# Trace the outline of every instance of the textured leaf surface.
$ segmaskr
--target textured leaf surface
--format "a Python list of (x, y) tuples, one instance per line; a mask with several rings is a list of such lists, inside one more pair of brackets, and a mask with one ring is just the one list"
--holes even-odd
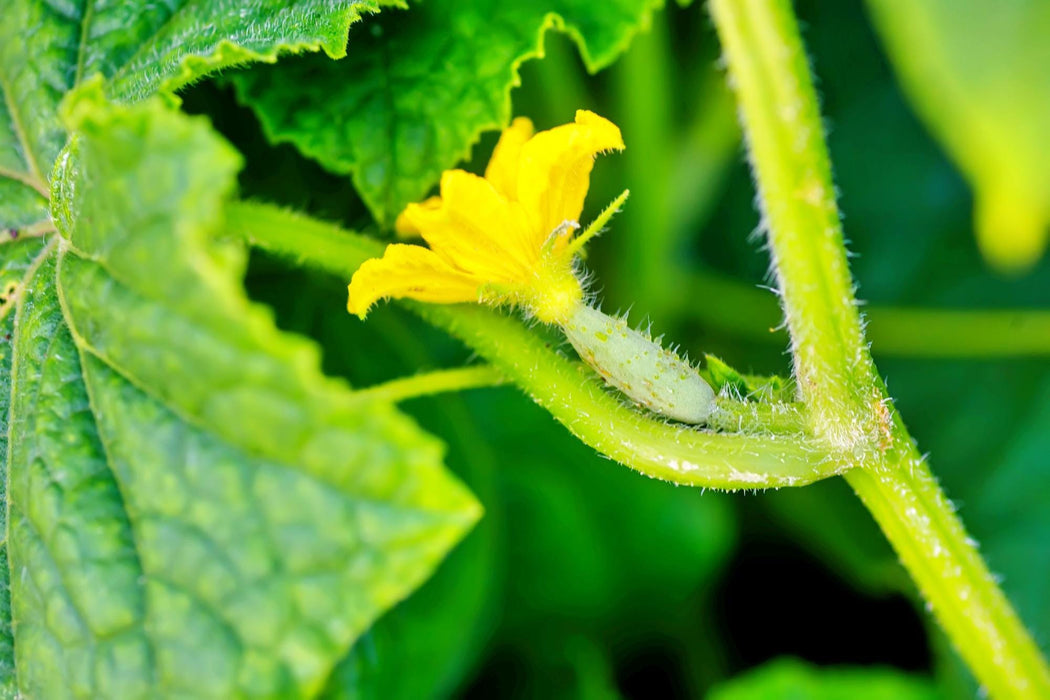
[(779, 659), (744, 674), (715, 688), (708, 697), (712, 700), (757, 700), (771, 698), (782, 700), (838, 700), (845, 697), (854, 700), (935, 700), (937, 695), (932, 684), (927, 680), (890, 669), (866, 668), (818, 668), (794, 659)]
[[(390, 700), (447, 697), (470, 670), (492, 634), (505, 546), (497, 538), (501, 530), (502, 510), (495, 488), (495, 476), (509, 465), (504, 450), (493, 444), (496, 436), (475, 426), (469, 399), (483, 399), (496, 392), (480, 391), (461, 396), (446, 394), (413, 400), (401, 405), (449, 445), (446, 461), (484, 504), (485, 516), (420, 589), (381, 618), (355, 643), (353, 650), (334, 670), (321, 697)], [(317, 277), (274, 260), (257, 258), (248, 278), (249, 292), (275, 310), (278, 326), (309, 335), (331, 351), (324, 352), (325, 372), (349, 378), (353, 384), (369, 385), (430, 367), (449, 366), (463, 360), (463, 351), (457, 342), (395, 307), (387, 307), (366, 324), (350, 321), (342, 312), (346, 286), (342, 279)], [(303, 313), (304, 305), (316, 313)]]
[(570, 0), (548, 0), (539, 3), (492, 0), (425, 0), (404, 13), (388, 13), (351, 33), (349, 57), (334, 63), (319, 57), (284, 61), (275, 67), (236, 74), (232, 79), (240, 99), (256, 110), (270, 139), (287, 141), (334, 172), (352, 174), (358, 190), (378, 221), (388, 225), (407, 203), (420, 199), (437, 180), (440, 173), (468, 155), (482, 131), (506, 126), (510, 116), (509, 91), (517, 82), (517, 69), (522, 61), (542, 54), (543, 33), (550, 27), (566, 31), (577, 41), (588, 69), (597, 70), (612, 62), (639, 29), (648, 25), (650, 15), (664, 0), (618, 0), (602, 3), (581, 3)]
[(21, 226), (43, 220), (46, 209), (44, 193), (51, 167), (67, 137), (57, 115), (59, 102), (70, 89), (98, 72), (108, 79), (108, 92), (118, 98), (129, 100), (178, 88), (224, 66), (251, 61), (274, 61), (279, 53), (323, 49), (332, 58), (344, 55), (348, 25), (364, 10), (376, 10), (377, 3), (366, 0), (214, 0), (197, 2), (145, 3), (140, 0), (48, 2), (44, 0), (3, 0), (0, 5), (0, 86), (4, 99), (0, 109), (0, 227)]
[(903, 0), (867, 0), (870, 9), (905, 88), (924, 120), (965, 174), (975, 191), (975, 228), (981, 248), (991, 263), (1009, 269), (1030, 267), (1044, 252), (1050, 232), (1050, 173), (1044, 155), (1050, 151), (1050, 134), (1045, 127), (1050, 118), (1050, 42), (1045, 41), (1050, 28), (1050, 4), (1018, 0), (989, 3), (978, 0), (928, 0), (920, 3)]
[[(13, 357), (12, 341), (14, 330), (15, 309), (24, 284), (24, 278), (43, 245), (40, 239), (24, 238), (20, 240), (0, 244), (0, 416), (7, 416), (11, 397), (11, 365)], [(14, 697), (16, 693), (10, 603), (7, 546), (7, 512), (5, 507), (0, 507), (0, 698)], [(0, 504), (7, 504), (7, 478), (8, 430), (0, 430)]]
[(66, 242), (41, 261), (18, 311), (12, 416), (10, 540), (15, 640), (19, 687), (29, 697), (300, 696), (318, 691), (335, 663), (379, 614), (418, 585), (479, 515), (475, 500), (441, 468), (442, 447), (389, 406), (358, 400), (344, 385), (321, 376), (314, 346), (278, 332), (265, 312), (249, 303), (240, 288), (241, 250), (211, 241), (240, 159), (203, 124), (168, 111), (156, 100), (135, 108), (106, 107), (95, 94), (76, 103), (70, 125), (81, 131), (56, 174), (54, 210)]

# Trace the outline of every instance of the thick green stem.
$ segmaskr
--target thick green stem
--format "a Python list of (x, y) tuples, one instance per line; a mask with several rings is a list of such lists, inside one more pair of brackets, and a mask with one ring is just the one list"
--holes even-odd
[(794, 435), (799, 439), (808, 439), (809, 426), (804, 414), (797, 403), (743, 401), (722, 397), (715, 399), (715, 408), (707, 422), (708, 426), (729, 432), (750, 433), (758, 433), (771, 430), (786, 436)]
[(1050, 675), (1037, 647), (997, 584), (928, 467), (912, 450), (900, 460), (878, 468), (861, 468), (848, 471), (844, 477), (876, 519), (930, 605), (933, 613), (975, 676), (994, 698), (1050, 698)]
[[(688, 485), (727, 489), (801, 485), (842, 472), (843, 464), (829, 459), (827, 452), (815, 448), (812, 440), (801, 439), (791, 422), (789, 435), (778, 432), (780, 422), (764, 427), (748, 422), (746, 432), (712, 432), (672, 424), (627, 406), (600, 384), (590, 370), (553, 349), (548, 339), (526, 327), (521, 321), (477, 305), (443, 306), (406, 302), (407, 306), (434, 325), (454, 335), (530, 395), (581, 440), (607, 456), (650, 476)], [(262, 249), (348, 279), (364, 261), (382, 254), (382, 245), (373, 240), (271, 205), (237, 203), (227, 206), (227, 228)]]
[(790, 4), (768, 0), (714, 0), (711, 6), (741, 110), (752, 165), (761, 196), (764, 220), (792, 343), (796, 375), (802, 397), (813, 414), (816, 431), (838, 447), (846, 448), (875, 437), (872, 429), (879, 397), (871, 393), (873, 370), (856, 307), (816, 97)]
[(980, 682), (997, 698), (1050, 698), (1050, 671), (919, 456), (904, 425), (887, 400), (866, 346), (852, 287), (816, 97), (794, 15), (789, 0), (712, 0), (711, 8), (740, 105), (792, 343), (795, 369), (813, 433), (855, 466), (846, 477), (873, 514), (942, 625)]

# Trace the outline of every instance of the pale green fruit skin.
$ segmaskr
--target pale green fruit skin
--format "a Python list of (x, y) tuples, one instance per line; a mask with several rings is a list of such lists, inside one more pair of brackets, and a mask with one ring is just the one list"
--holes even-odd
[(563, 331), (582, 359), (608, 382), (639, 404), (654, 412), (682, 423), (701, 424), (707, 420), (715, 406), (715, 393), (693, 367), (675, 354), (654, 342), (646, 335), (629, 327), (625, 320), (611, 317), (582, 303), (562, 326)]

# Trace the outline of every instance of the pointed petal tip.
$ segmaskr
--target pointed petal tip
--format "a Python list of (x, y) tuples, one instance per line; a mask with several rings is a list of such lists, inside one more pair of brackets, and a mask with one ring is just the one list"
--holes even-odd
[(589, 127), (595, 130), (596, 143), (602, 144), (601, 150), (624, 150), (625, 146), (620, 128), (609, 120), (589, 110), (580, 109), (576, 111), (574, 120), (577, 125)]
[[(360, 293), (355, 294), (354, 278), (353, 277), (348, 287), (348, 295), (346, 308), (349, 314), (356, 316), (363, 321), (366, 317), (375, 300), (363, 304)], [(355, 273), (354, 277), (358, 275)]]

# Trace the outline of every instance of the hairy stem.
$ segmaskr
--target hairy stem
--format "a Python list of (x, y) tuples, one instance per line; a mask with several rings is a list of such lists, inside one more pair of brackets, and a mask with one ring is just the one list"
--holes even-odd
[(712, 14), (726, 54), (730, 78), (736, 89), (791, 339), (796, 375), (813, 433), (855, 466), (845, 476), (880, 525), (942, 625), (980, 682), (997, 698), (1050, 698), (1050, 671), (916, 450), (904, 424), (889, 403), (867, 350), (853, 292), (816, 97), (794, 15), (789, 0), (711, 0)]
[(1050, 675), (1037, 647), (996, 582), (927, 465), (913, 452), (880, 468), (851, 469), (844, 476), (877, 521), (929, 603), (933, 613), (975, 676), (994, 698), (1050, 698)]
[[(551, 339), (526, 327), (517, 319), (477, 305), (444, 306), (405, 302), (406, 306), (431, 323), (458, 338), (536, 400), (583, 442), (608, 456), (647, 475), (681, 484), (723, 489), (758, 488), (800, 485), (840, 473), (844, 467), (809, 439), (800, 439), (792, 424), (789, 436), (779, 432), (779, 422), (764, 426), (749, 424), (750, 432), (715, 432), (672, 424), (623, 404), (620, 398), (605, 389), (590, 369), (553, 349)], [(382, 254), (382, 244), (342, 229), (271, 205), (235, 202), (226, 209), (228, 229), (264, 250), (348, 279), (365, 260)]]

